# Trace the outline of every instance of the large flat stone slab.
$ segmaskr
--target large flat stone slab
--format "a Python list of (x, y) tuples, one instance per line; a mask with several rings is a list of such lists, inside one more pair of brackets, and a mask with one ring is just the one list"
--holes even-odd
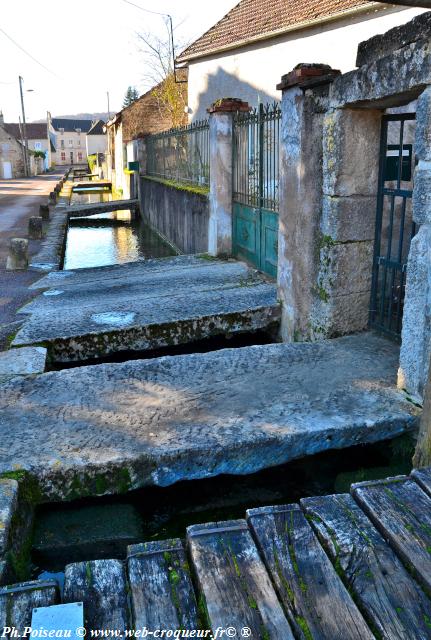
[(13, 376), (34, 375), (44, 372), (45, 368), (47, 351), (42, 347), (22, 347), (24, 348), (13, 349), (6, 351), (0, 353), (0, 381)]
[(372, 334), (362, 334), (316, 343), (274, 344), (188, 355), (75, 368), (10, 382), (0, 387), (0, 473), (18, 466), (38, 478), (45, 500), (69, 499), (84, 495), (123, 491), (148, 485), (166, 486), (183, 479), (196, 479), (225, 473), (245, 474), (325, 450), (389, 438), (415, 427), (417, 410), (396, 387), (398, 349), (396, 345)]
[(187, 343), (220, 334), (230, 334), (274, 328), (279, 321), (280, 313), (275, 284), (267, 282), (263, 277), (243, 263), (232, 261), (207, 260), (197, 257), (186, 260), (156, 260), (118, 268), (85, 270), (82, 276), (77, 270), (68, 275), (42, 279), (45, 284), (51, 286), (21, 311), (31, 314), (11, 344), (18, 346), (42, 344), (47, 346), (51, 361), (69, 362), (101, 357), (121, 351), (139, 351)]

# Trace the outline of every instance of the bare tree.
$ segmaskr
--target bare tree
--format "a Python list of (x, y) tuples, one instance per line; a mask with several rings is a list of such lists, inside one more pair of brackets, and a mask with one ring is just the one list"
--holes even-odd
[(162, 116), (169, 115), (173, 127), (177, 127), (187, 122), (185, 111), (187, 100), (187, 83), (179, 82), (175, 80), (187, 80), (187, 71), (179, 69), (175, 74), (173, 61), (179, 47), (174, 45), (171, 35), (169, 20), (165, 19), (166, 35), (160, 37), (151, 33), (137, 34), (140, 42), (140, 50), (144, 57), (145, 65), (144, 81), (154, 87), (153, 94), (157, 101)]

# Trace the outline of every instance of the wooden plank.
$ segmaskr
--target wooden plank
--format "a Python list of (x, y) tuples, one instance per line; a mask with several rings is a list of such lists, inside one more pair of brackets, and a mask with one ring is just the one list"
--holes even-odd
[(118, 630), (123, 633), (128, 627), (129, 614), (127, 599), (126, 578), (123, 563), (117, 560), (97, 560), (66, 565), (63, 601), (66, 603), (71, 602), (84, 602), (84, 614), (87, 630), (107, 629)]
[(431, 593), (431, 500), (421, 488), (413, 480), (403, 477), (379, 481), (360, 483), (352, 486), (351, 490), (353, 496), (378, 529), (407, 566)]
[(157, 542), (149, 542), (129, 546), (127, 563), (133, 616), (133, 629), (146, 628), (152, 633), (156, 630), (198, 629), (199, 625), (197, 605), (190, 576), (190, 572), (185, 553), (181, 540), (176, 539)]
[(298, 638), (320, 640), (372, 640), (373, 636), (363, 618), (335, 570), (298, 505), (283, 506), (252, 509), (247, 512), (247, 519), (288, 615), (293, 631)]
[(421, 469), (414, 469), (411, 474), (411, 476), (430, 497), (431, 495), (431, 468), (423, 468)]
[(214, 633), (218, 627), (235, 629), (236, 637), (244, 637), (244, 633), (251, 633), (247, 637), (270, 640), (294, 640), (291, 630), (248, 528), (244, 520), (190, 526), (187, 530), (187, 538), (201, 596), (200, 603), (205, 610), (209, 625)]
[(34, 608), (56, 605), (59, 601), (59, 592), (57, 582), (50, 580), (45, 581), (31, 581), (12, 585), (0, 588), (0, 629), (3, 634), (4, 627), (14, 627), (21, 637), (25, 628), (31, 626), (32, 612)]
[(305, 498), (300, 502), (307, 514), (308, 518), (329, 555), (354, 596), (365, 616), (382, 639), (391, 640), (418, 640), (431, 639), (431, 602), (408, 573), (399, 559), (368, 518), (349, 494)]

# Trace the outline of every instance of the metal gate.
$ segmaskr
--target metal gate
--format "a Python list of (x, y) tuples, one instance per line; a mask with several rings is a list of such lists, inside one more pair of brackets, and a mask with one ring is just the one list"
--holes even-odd
[(408, 254), (412, 237), (416, 234), (416, 226), (412, 218), (412, 200), (414, 161), (413, 145), (414, 135), (415, 115), (410, 113), (384, 116), (382, 123), (378, 196), (375, 236), (370, 313), (370, 326), (394, 338), (400, 340), (405, 290), (405, 278)]
[(233, 255), (245, 260), (271, 276), (276, 277), (278, 256), (278, 199), (279, 177), (279, 134), (281, 114), (280, 103), (261, 105), (249, 113), (238, 113), (234, 119), (233, 152)]

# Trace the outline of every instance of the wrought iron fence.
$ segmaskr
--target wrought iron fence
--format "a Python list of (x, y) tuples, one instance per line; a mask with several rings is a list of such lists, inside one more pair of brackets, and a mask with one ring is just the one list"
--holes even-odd
[(147, 147), (147, 175), (178, 182), (201, 186), (209, 186), (210, 159), (209, 146), (209, 120), (201, 120), (186, 126), (177, 128), (148, 136), (146, 141)]
[(234, 119), (234, 130), (233, 199), (237, 202), (254, 207), (258, 207), (278, 212), (279, 192), (279, 142), (281, 111), (280, 103), (275, 102), (271, 104), (261, 105), (248, 113), (238, 113)]

